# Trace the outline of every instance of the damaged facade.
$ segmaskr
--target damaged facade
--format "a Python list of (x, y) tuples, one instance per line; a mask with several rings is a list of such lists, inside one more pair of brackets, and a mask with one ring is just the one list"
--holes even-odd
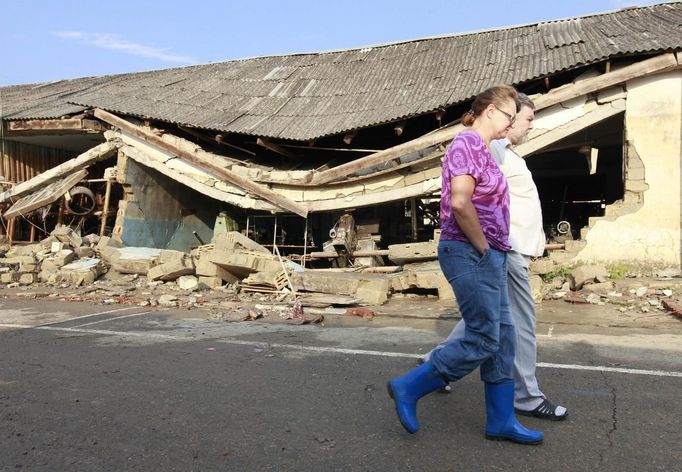
[[(285, 283), (300, 290), (339, 293), (379, 305), (390, 293), (422, 289), (446, 298), (453, 296), (435, 261), (441, 160), (448, 142), (462, 129), (457, 121), (479, 91), (498, 83), (509, 83), (530, 95), (537, 105), (535, 129), (517, 152), (526, 158), (540, 192), (551, 263), (561, 265), (581, 262), (679, 268), (681, 261), (682, 42), (678, 33), (682, 24), (682, 4), (670, 3), (586, 17), (339, 52), (267, 57), (174, 69), (2, 88), (2, 167), (5, 191), (0, 195), (8, 238), (14, 241), (38, 241), (62, 224), (112, 239), (122, 245), (193, 252), (196, 272), (209, 285), (246, 279), (264, 259), (245, 252), (253, 270), (240, 270), (216, 248), (224, 234), (240, 233), (270, 254), (268, 286), (277, 291), (285, 284), (276, 253), (304, 268), (368, 268), (342, 276), (335, 272), (282, 270), (292, 278)], [(245, 287), (263, 285), (256, 275)]]

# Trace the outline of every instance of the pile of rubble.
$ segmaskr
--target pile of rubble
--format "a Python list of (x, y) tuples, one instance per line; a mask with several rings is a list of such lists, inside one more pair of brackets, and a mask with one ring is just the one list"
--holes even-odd
[(37, 282), (43, 282), (54, 285), (63, 284), (76, 286), (92, 284), (99, 276), (106, 272), (106, 267), (96, 255), (96, 245), (100, 242), (100, 238), (95, 235), (81, 237), (68, 227), (59, 227), (49, 237), (36, 244), (22, 246), (16, 245), (5, 248), (4, 257), (0, 258), (0, 281), (10, 288), (22, 285), (31, 285)]
[(682, 275), (679, 270), (666, 269), (639, 273), (622, 273), (623, 268), (610, 269), (602, 265), (579, 265), (575, 267), (558, 267), (545, 259), (540, 259), (531, 264), (533, 293), (537, 303), (543, 300), (563, 300), (570, 303), (604, 305), (608, 304), (617, 305), (620, 312), (636, 311), (646, 313), (652, 310), (669, 311), (670, 304), (677, 304), (682, 294)]
[[(98, 299), (105, 303), (136, 303), (143, 306), (176, 306), (189, 307), (214, 304), (218, 308), (230, 309), (239, 304), (288, 303), (295, 297), (306, 307), (318, 309), (335, 306), (382, 305), (390, 298), (413, 297), (453, 300), (454, 295), (437, 262), (437, 234), (428, 242), (389, 245), (387, 250), (378, 250), (370, 240), (356, 248), (357, 254), (351, 267), (319, 269), (305, 268), (276, 254), (236, 231), (217, 233), (211, 243), (197, 247), (189, 253), (141, 247), (124, 247), (111, 238), (92, 235), (82, 237), (68, 227), (59, 227), (47, 238), (37, 244), (6, 246), (0, 261), (0, 281), (8, 288), (42, 284), (54, 291), (49, 296), (66, 297), (65, 291), (55, 289), (78, 288), (68, 299)], [(606, 267), (591, 265), (559, 267), (549, 259), (538, 259), (531, 264), (531, 284), (536, 302), (549, 299), (573, 303), (614, 304), (621, 311), (667, 310), (666, 300), (676, 304), (678, 294), (682, 294), (682, 280), (678, 271), (665, 271), (652, 278), (613, 276)], [(334, 255), (330, 244), (323, 256)], [(386, 259), (395, 265), (384, 265)]]

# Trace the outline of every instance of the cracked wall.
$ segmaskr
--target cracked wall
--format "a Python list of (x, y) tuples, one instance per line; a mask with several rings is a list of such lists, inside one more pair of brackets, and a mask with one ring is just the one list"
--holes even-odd
[(585, 236), (586, 245), (575, 258), (576, 262), (620, 263), (648, 267), (680, 267), (680, 193), (680, 172), (682, 140), (682, 71), (676, 71), (634, 80), (627, 83), (628, 92), (625, 119), (628, 160), (626, 172), (626, 194), (625, 203), (636, 203), (631, 213), (597, 221)]
[(201, 244), (193, 232), (196, 231), (200, 239), (206, 243), (212, 239), (215, 219), (220, 210), (220, 203), (201, 194), (157, 172), (119, 154), (118, 168), (119, 172), (118, 180), (124, 184), (125, 195), (119, 206), (114, 233), (125, 245), (189, 251), (193, 247)]

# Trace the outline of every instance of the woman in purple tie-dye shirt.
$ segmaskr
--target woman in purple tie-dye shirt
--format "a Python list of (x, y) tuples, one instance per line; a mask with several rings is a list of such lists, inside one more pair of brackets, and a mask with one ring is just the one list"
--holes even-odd
[(443, 163), (440, 214), (441, 236), (438, 247), (438, 256), (442, 271), (452, 286), (466, 327), (465, 338), (451, 340), (432, 352), (430, 359), (406, 374), (390, 380), (387, 386), (402, 424), (411, 434), (419, 430), (416, 407), (419, 398), (446, 385), (446, 381), (456, 381), (480, 366), (481, 379), (485, 382), (486, 424), (486, 438), (503, 439), (525, 444), (537, 444), (543, 441), (543, 433), (526, 429), (516, 419), (513, 406), (514, 384), (512, 375), (515, 347), (515, 332), (509, 308), (507, 289), (506, 253), (509, 249), (509, 195), (506, 180), (493, 158), (488, 147), (491, 140), (504, 138), (514, 122), (519, 106), (517, 91), (509, 86), (501, 85), (490, 88), (477, 96), (462, 122), (468, 129), (458, 134), (448, 148)]

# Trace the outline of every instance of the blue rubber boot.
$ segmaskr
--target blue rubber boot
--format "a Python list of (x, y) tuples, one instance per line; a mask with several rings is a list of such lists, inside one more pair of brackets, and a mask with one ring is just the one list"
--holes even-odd
[(485, 398), (487, 419), (485, 432), (488, 439), (501, 440), (508, 440), (519, 443), (532, 445), (539, 444), (543, 441), (543, 433), (539, 431), (530, 430), (526, 428), (518, 422), (515, 416), (513, 403), (514, 399), (514, 381), (510, 380), (500, 383), (485, 383)]
[(390, 380), (387, 385), (389, 395), (394, 401), (399, 419), (404, 428), (410, 433), (416, 433), (419, 429), (419, 424), (417, 416), (417, 401), (422, 397), (436, 390), (443, 388), (447, 383), (443, 377), (435, 371), (430, 361), (427, 361), (402, 376)]

